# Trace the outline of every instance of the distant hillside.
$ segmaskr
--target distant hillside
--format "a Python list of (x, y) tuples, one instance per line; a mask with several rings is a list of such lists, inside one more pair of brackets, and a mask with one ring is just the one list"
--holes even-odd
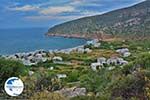
[(99, 15), (88, 17), (83, 18), (67, 22), (53, 27), (48, 30), (48, 35), (54, 35), (80, 37), (96, 37), (103, 38), (106, 34), (113, 35), (130, 35), (128, 34), (144, 36), (150, 35), (150, 0), (147, 0), (143, 2), (130, 7), (125, 8), (113, 11), (100, 15)]

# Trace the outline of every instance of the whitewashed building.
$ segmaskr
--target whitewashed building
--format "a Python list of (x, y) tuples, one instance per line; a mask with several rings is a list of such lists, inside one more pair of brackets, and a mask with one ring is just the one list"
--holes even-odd
[(116, 50), (117, 53), (119, 53), (124, 57), (128, 57), (132, 54), (130, 53), (128, 48), (123, 48), (121, 49)]
[(100, 47), (101, 43), (95, 43), (93, 46), (97, 48)]
[(124, 65), (129, 63), (122, 58), (116, 57), (111, 57), (113, 58), (109, 58), (107, 61), (107, 64), (110, 65)]
[(105, 64), (107, 59), (105, 57), (101, 57), (97, 59), (97, 62), (102, 63), (100, 64)]
[(89, 53), (93, 52), (92, 51), (91, 49), (87, 48), (84, 50), (84, 52)]
[(53, 56), (53, 61), (63, 61), (62, 57), (56, 56), (54, 58)]
[(97, 70), (103, 68), (103, 64), (97, 62), (95, 63), (91, 63), (91, 66), (90, 66), (92, 70), (96, 71)]

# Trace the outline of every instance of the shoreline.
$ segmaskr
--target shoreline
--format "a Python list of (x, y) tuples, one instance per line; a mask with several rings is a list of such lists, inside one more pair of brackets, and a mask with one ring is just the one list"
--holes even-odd
[(55, 52), (63, 52), (63, 54), (66, 50), (66, 52), (69, 51), (77, 49), (83, 47), (87, 44), (88, 41), (92, 41), (93, 39), (82, 38), (76, 37), (72, 37), (58, 36), (53, 36), (55, 35), (49, 37), (58, 37), (71, 38), (83, 39), (87, 40), (86, 41), (84, 44), (73, 47), (66, 48), (62, 49), (51, 49), (47, 50), (43, 49), (39, 49), (31, 51), (23, 52), (18, 52), (10, 54), (0, 54), (0, 57), (5, 56), (7, 56), (19, 54), (27, 54), (36, 52), (41, 51), (50, 52), (48, 53)]
[(83, 34), (84, 35), (78, 34), (74, 34), (70, 35), (66, 34), (52, 34), (46, 33), (46, 36), (51, 37), (58, 37), (71, 38), (83, 39), (88, 40), (98, 39), (98, 38), (91, 36), (87, 36)]
[(51, 53), (52, 52), (56, 52), (67, 51), (73, 49), (77, 49), (86, 45), (86, 42), (85, 44), (77, 46), (71, 48), (61, 49), (51, 49), (47, 50), (43, 49), (39, 49), (31, 51), (25, 52), (18, 52), (11, 54), (0, 54), (0, 58), (2, 56), (7, 56), (19, 54), (24, 54), (33, 53), (39, 51), (43, 51)]
[(66, 34), (52, 33), (47, 32), (45, 35), (49, 37), (56, 36), (56, 37), (59, 36), (57, 37), (71, 38), (85, 39), (88, 40), (96, 40), (94, 39), (101, 40), (105, 40), (109, 39), (114, 38), (114, 36), (110, 34), (102, 33), (90, 33), (92, 34), (86, 33), (82, 34), (78, 33), (70, 34)]
[(45, 62), (50, 59), (52, 58), (47, 57), (47, 54), (51, 54), (60, 53), (69, 54), (75, 51), (79, 52), (79, 53), (83, 52), (81, 53), (85, 52), (89, 52), (93, 51), (88, 48), (85, 49), (84, 47), (85, 45), (89, 45), (91, 44), (95, 46), (99, 46), (100, 44), (97, 39), (93, 39), (95, 40), (86, 41), (86, 43), (84, 43), (84, 44), (69, 48), (63, 49), (46, 50), (42, 49), (33, 51), (25, 52), (27, 53), (23, 52), (11, 54), (9, 55), (10, 54), (4, 55), (0, 55), (1, 58), (10, 59), (23, 61), (21, 62), (25, 65), (32, 66), (30, 65), (35, 65), (40, 62)]

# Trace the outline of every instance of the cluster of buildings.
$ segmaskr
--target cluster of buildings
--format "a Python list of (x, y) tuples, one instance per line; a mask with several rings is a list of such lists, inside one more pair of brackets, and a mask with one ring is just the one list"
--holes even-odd
[[(81, 47), (76, 48), (76, 51), (79, 53), (89, 53), (93, 51), (89, 48), (85, 48), (84, 46), (79, 46)], [(87, 41), (86, 45), (91, 45), (96, 48), (100, 47), (101, 43), (99, 43), (97, 39), (95, 39), (93, 40)]]
[(85, 45), (83, 45), (72, 48), (59, 50), (50, 50), (49, 53), (54, 53), (52, 52), (58, 53), (62, 53), (69, 54), (73, 51), (75, 51), (79, 53), (89, 53), (93, 51), (89, 48), (86, 48), (83, 46), (87, 45), (91, 45), (95, 47), (98, 47), (102, 44), (98, 43), (98, 40), (96, 39), (93, 40), (87, 41)]
[[(4, 58), (9, 59), (18, 60), (23, 61), (21, 62), (25, 65), (32, 66), (30, 65), (35, 65), (40, 62), (46, 62), (48, 60), (52, 60), (54, 64), (55, 63), (64, 63), (63, 60), (63, 58), (58, 56), (54, 56), (53, 58), (49, 57), (47, 57), (47, 53), (63, 53), (70, 54), (70, 52), (75, 51), (79, 53), (86, 53), (84, 52), (89, 53), (93, 51), (89, 48), (85, 48), (84, 45), (82, 46), (80, 46), (73, 48), (61, 50), (46, 51), (42, 50), (38, 50), (33, 52), (25, 53), (17, 53), (13, 55), (5, 56), (3, 56)], [(101, 57), (97, 59), (97, 62), (93, 63), (91, 63), (91, 67), (94, 71), (95, 70), (102, 68), (106, 65), (124, 65), (128, 63), (128, 62), (123, 59), (124, 58), (116, 57), (112, 57), (108, 59), (105, 58), (105, 57)], [(128, 48), (120, 48), (122, 49), (118, 49), (115, 51), (124, 57), (128, 57), (132, 54), (130, 53)], [(87, 45), (93, 45), (94, 47), (98, 47), (102, 44), (98, 43), (98, 40), (94, 39), (96, 40), (87, 41)], [(49, 69), (52, 70), (53, 70), (53, 68)]]
[[(90, 68), (91, 66), (91, 69), (95, 71), (99, 69), (104, 68), (106, 65), (108, 68), (108, 70), (112, 70), (116, 67), (114, 66), (118, 66), (122, 67), (124, 65), (128, 64), (128, 61), (124, 60), (123, 58), (117, 57), (112, 57), (108, 58), (108, 59), (104, 57), (101, 57), (97, 59), (97, 62), (91, 63)], [(120, 48), (122, 49), (118, 49), (115, 51), (121, 55), (121, 56), (126, 57), (128, 57), (132, 54), (130, 53), (128, 48)]]
[[(72, 48), (60, 50), (56, 50), (50, 51), (48, 52), (54, 53), (52, 52), (58, 53), (62, 53), (69, 54), (73, 51), (76, 51), (78, 53), (89, 53), (93, 51), (91, 49), (86, 47), (87, 48), (84, 47), (85, 45), (80, 45), (82, 46), (79, 46)], [(98, 43), (98, 40), (96, 39), (88, 41), (87, 41), (86, 45), (93, 45), (91, 46), (98, 47), (102, 44)]]
[(89, 48), (80, 47), (79, 49), (78, 47), (76, 51), (79, 53), (89, 53), (93, 51)]
[(106, 66), (111, 67), (109, 69), (111, 70), (112, 69), (111, 66), (124, 65), (128, 64), (128, 61), (127, 61), (122, 58), (118, 57), (114, 57), (108, 58), (108, 59), (104, 57), (101, 57), (97, 59), (97, 62), (91, 63), (91, 66), (90, 66), (92, 70), (96, 71), (97, 70), (105, 67)]
[(12, 55), (6, 56), (2, 56), (6, 59), (10, 59), (23, 61), (21, 62), (25, 65), (32, 66), (30, 65), (35, 65), (39, 62), (44, 62), (50, 59), (47, 57), (46, 56), (47, 52), (43, 50), (38, 50), (34, 52), (24, 53), (17, 53)]

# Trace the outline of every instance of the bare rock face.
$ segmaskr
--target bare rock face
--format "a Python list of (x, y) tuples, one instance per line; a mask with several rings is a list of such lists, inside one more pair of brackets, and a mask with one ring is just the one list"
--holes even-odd
[(70, 98), (78, 96), (82, 96), (86, 95), (86, 91), (87, 93), (86, 88), (65, 88), (59, 91), (56, 91), (59, 93), (65, 96)]

